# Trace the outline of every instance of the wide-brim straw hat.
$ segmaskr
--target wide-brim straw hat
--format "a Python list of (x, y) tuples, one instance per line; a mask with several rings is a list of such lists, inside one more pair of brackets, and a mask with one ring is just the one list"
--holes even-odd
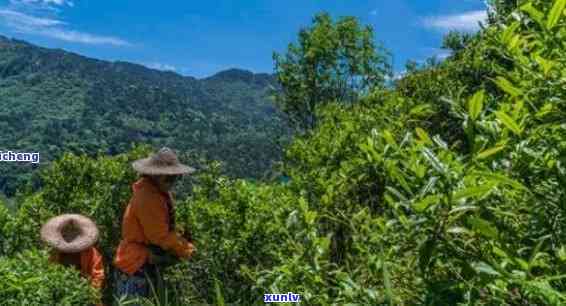
[(166, 147), (164, 147), (155, 154), (147, 158), (137, 160), (132, 163), (134, 170), (141, 174), (152, 175), (177, 175), (190, 174), (196, 171), (194, 168), (180, 163), (174, 151)]
[[(87, 249), (92, 246), (97, 242), (99, 235), (98, 229), (95, 223), (90, 219), (84, 216), (77, 214), (63, 214), (50, 219), (45, 223), (41, 229), (41, 239), (58, 251), (66, 253), (76, 253)], [(68, 234), (65, 232), (72, 228), (72, 233)]]

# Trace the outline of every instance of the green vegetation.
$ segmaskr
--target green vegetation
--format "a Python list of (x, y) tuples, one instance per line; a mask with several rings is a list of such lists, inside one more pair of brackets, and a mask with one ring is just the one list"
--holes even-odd
[(316, 115), (317, 107), (332, 102), (355, 103), (360, 96), (377, 87), (383, 86), (386, 76), (390, 75), (390, 69), (383, 50), (377, 47), (373, 41), (374, 34), (370, 26), (361, 27), (356, 19), (352, 17), (343, 17), (334, 24), (329, 14), (323, 13), (314, 17), (312, 27), (300, 31), (298, 45), (290, 44), (286, 55), (274, 54), (276, 77), (283, 91), (277, 95), (277, 101), (283, 110), (299, 130), (308, 130), (316, 127), (317, 120)]
[[(391, 88), (376, 87), (353, 104), (330, 100), (316, 110), (317, 125), (287, 145), (281, 171), (291, 179), (286, 183), (256, 182), (224, 176), (217, 162), (209, 163), (190, 181), (192, 189), (177, 201), (177, 222), (192, 230), (198, 252), (192, 260), (167, 268), (168, 292), (164, 293), (170, 305), (193, 303), (263, 305), (263, 293), (299, 293), (304, 305), (565, 305), (566, 297), (566, 90), (566, 1), (523, 1), (506, 14), (500, 13), (479, 34), (468, 36), (452, 34), (445, 44), (455, 52), (444, 62), (414, 68)], [(101, 244), (107, 257), (117, 241), (111, 233), (129, 195), (128, 189), (134, 178), (128, 162), (145, 154), (149, 148), (139, 147), (127, 154), (91, 158), (68, 154), (40, 175), (42, 189), (21, 195), (19, 211), (12, 216), (0, 210), (0, 237), (9, 237), (2, 246), (3, 261), (23, 260), (13, 256), (22, 250), (37, 248), (38, 221), (63, 211), (81, 212), (96, 219), (106, 233)]]
[(0, 257), (0, 298), (2, 301), (2, 305), (10, 306), (31, 305), (63, 305), (67, 306), (76, 305), (85, 305), (94, 304), (97, 300), (96, 292), (91, 288), (89, 283), (85, 279), (81, 277), (79, 272), (56, 265), (48, 264), (46, 252), (32, 251), (26, 251), (12, 258), (4, 257)]
[[(291, 135), (283, 116), (269, 99), (270, 89), (275, 83), (273, 76), (234, 69), (224, 71), (208, 78), (199, 80), (169, 72), (161, 72), (130, 63), (99, 61), (59, 50), (45, 49), (23, 42), (0, 37), (0, 131), (0, 149), (40, 153), (42, 166), (62, 156), (65, 151), (93, 156), (100, 152), (112, 155), (128, 151), (134, 143), (147, 143), (155, 147), (170, 146), (188, 154), (192, 159), (219, 160), (226, 164), (225, 171), (232, 176), (258, 179), (271, 175), (272, 164), (281, 159), (281, 147)], [(0, 190), (10, 197), (14, 195), (17, 188), (32, 177), (39, 165), (1, 163)]]

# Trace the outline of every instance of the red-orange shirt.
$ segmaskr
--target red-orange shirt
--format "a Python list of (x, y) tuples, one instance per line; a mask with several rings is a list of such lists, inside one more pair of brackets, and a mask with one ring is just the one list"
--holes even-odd
[(169, 205), (172, 205), (170, 194), (161, 192), (157, 186), (148, 178), (142, 178), (133, 184), (133, 195), (125, 211), (122, 222), (122, 240), (119, 245), (117, 251), (114, 261), (114, 265), (124, 272), (131, 275), (137, 271), (148, 259), (149, 255), (149, 251), (146, 246), (150, 244), (156, 245), (167, 251), (171, 251), (179, 257), (184, 258), (190, 257), (193, 252), (193, 245), (170, 229), (171, 221), (169, 216), (170, 210)]
[[(80, 259), (80, 267), (81, 275), (90, 279), (91, 285), (95, 288), (99, 290), (103, 287), (105, 278), (103, 259), (102, 255), (98, 251), (95, 247), (91, 247), (79, 253)], [(61, 259), (60, 253), (55, 252), (50, 256), (50, 261), (54, 262), (61, 263)]]

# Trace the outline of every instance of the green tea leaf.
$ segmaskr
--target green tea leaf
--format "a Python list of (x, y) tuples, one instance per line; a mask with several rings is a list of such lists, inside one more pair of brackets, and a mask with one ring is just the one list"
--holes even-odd
[(552, 68), (556, 65), (556, 62), (549, 60), (548, 60), (544, 58), (539, 55), (534, 55), (533, 57), (538, 64), (539, 64), (542, 69), (545, 76), (547, 76)]
[(513, 37), (517, 29), (519, 28), (520, 24), (518, 21), (516, 21), (506, 28), (502, 34), (502, 41), (504, 44), (508, 44), (510, 39)]
[(522, 40), (521, 41), (521, 36), (520, 34), (516, 34), (508, 41), (507, 46), (510, 51), (515, 51), (519, 45)]
[(522, 130), (518, 124), (508, 115), (500, 111), (499, 111), (495, 113), (496, 117), (510, 130), (517, 135), (520, 136), (522, 132)]
[(447, 230), (448, 233), (457, 234), (471, 234), (471, 233), (468, 229), (461, 227), (452, 227)]
[(469, 217), (468, 221), (474, 231), (485, 237), (493, 239), (497, 239), (498, 235), (498, 231), (496, 227), (494, 226), (488, 221), (479, 217)]
[(407, 202), (408, 200), (407, 198), (396, 189), (392, 187), (388, 186), (384, 187), (390, 192), (395, 195), (398, 199), (399, 201), (403, 202)]
[(495, 154), (499, 152), (505, 148), (505, 145), (499, 145), (485, 150), (481, 152), (477, 155), (477, 159), (484, 159)]
[(521, 10), (525, 12), (542, 27), (544, 27), (543, 18), (544, 20), (544, 14), (535, 8), (532, 4), (532, 2), (527, 2), (527, 3), (521, 6), (520, 9)]
[(483, 273), (496, 276), (500, 276), (500, 273), (498, 272), (492, 267), (486, 263), (484, 262), (479, 262), (475, 263), (472, 263), (471, 266), (479, 273)]
[(453, 200), (457, 201), (457, 200), (470, 197), (482, 197), (489, 193), (494, 186), (494, 184), (484, 184), (484, 185), (469, 187), (459, 191), (455, 192), (453, 196)]
[(472, 174), (473, 176), (480, 177), (486, 179), (488, 179), (494, 182), (501, 183), (512, 186), (516, 189), (523, 190), (528, 192), (529, 190), (525, 186), (514, 180), (504, 175), (495, 173), (481, 171), (477, 171)]
[(446, 171), (444, 166), (436, 156), (430, 149), (426, 148), (423, 149), (423, 154), (429, 163), (439, 172), (443, 174), (445, 174)]
[(512, 83), (503, 77), (502, 78), (501, 76), (496, 78), (495, 82), (498, 87), (510, 95), (514, 97), (522, 95), (522, 91), (514, 86), (513, 85)]
[(468, 112), (470, 116), (473, 120), (477, 119), (481, 113), (483, 109), (483, 105), (485, 97), (485, 92), (484, 90), (480, 90), (473, 95), (468, 104)]
[(422, 196), (423, 196), (429, 192), (435, 185), (438, 180), (438, 177), (434, 176), (430, 177), (427, 183), (421, 190), (419, 194)]
[(422, 141), (428, 144), (432, 144), (432, 141), (427, 133), (421, 128), (418, 127), (415, 129), (417, 134)]
[(221, 290), (220, 287), (218, 279), (215, 279), (214, 283), (215, 285), (215, 290), (216, 304), (219, 306), (224, 306), (225, 304), (223, 295)]
[(384, 130), (383, 132), (383, 136), (385, 140), (388, 144), (392, 146), (396, 146), (397, 144), (393, 136), (389, 130)]
[(566, 5), (566, 0), (555, 0), (554, 4), (548, 16), (546, 27), (550, 31), (558, 22)]
[(432, 205), (437, 203), (440, 202), (440, 197), (437, 195), (430, 195), (417, 202), (413, 205), (413, 208), (418, 212), (422, 212)]

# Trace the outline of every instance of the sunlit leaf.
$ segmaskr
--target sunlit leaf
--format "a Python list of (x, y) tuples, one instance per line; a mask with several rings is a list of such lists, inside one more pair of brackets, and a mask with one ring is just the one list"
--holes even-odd
[(414, 205), (413, 203), (413, 208), (418, 212), (422, 212), (432, 205), (440, 202), (440, 197), (437, 195), (429, 195), (431, 196), (427, 196), (421, 200), (417, 201)]
[(433, 167), (436, 170), (440, 173), (445, 174), (446, 170), (444, 166), (436, 156), (431, 150), (427, 148), (423, 148), (422, 151), (424, 156), (427, 160)]
[(468, 112), (470, 116), (473, 120), (477, 119), (481, 113), (483, 109), (483, 105), (485, 97), (485, 92), (484, 90), (480, 90), (473, 95), (468, 104)]
[(550, 30), (556, 25), (561, 17), (564, 10), (566, 6), (566, 0), (555, 0), (552, 8), (549, 13), (546, 25), (547, 29)]
[(538, 10), (533, 6), (531, 0), (520, 7), (521, 10), (525, 12), (542, 27), (544, 27), (543, 18), (544, 20), (544, 14)]
[(519, 136), (521, 135), (522, 131), (521, 127), (508, 115), (503, 112), (499, 111), (495, 113), (496, 117), (510, 130), (514, 133)]
[(467, 220), (471, 226), (473, 230), (485, 237), (493, 239), (497, 239), (498, 235), (498, 231), (496, 227), (494, 226), (488, 221), (479, 217), (471, 217)]
[(453, 234), (465, 234), (469, 235), (473, 233), (472, 232), (465, 228), (461, 227), (452, 227), (448, 229), (447, 232)]
[(505, 30), (502, 34), (502, 39), (503, 43), (508, 44), (510, 39), (513, 37), (517, 29), (519, 28), (520, 24), (518, 21), (515, 21), (505, 29)]
[(467, 205), (463, 205), (465, 206), (459, 206), (452, 209), (449, 213), (449, 214), (462, 213), (460, 212), (474, 211), (479, 209), (479, 207), (477, 206)]
[(493, 267), (488, 264), (484, 262), (475, 262), (477, 263), (472, 263), (471, 266), (479, 273), (483, 273), (495, 276), (500, 276), (500, 273), (493, 268)]
[(556, 62), (549, 60), (548, 60), (544, 58), (539, 55), (532, 56), (535, 60), (541, 67), (545, 76), (547, 76), (550, 71), (556, 64)]
[(496, 173), (481, 171), (477, 171), (473, 173), (473, 176), (478, 177), (479, 177), (490, 180), (494, 182), (500, 183), (512, 186), (516, 189), (527, 191), (530, 191), (525, 186), (518, 182), (504, 175)]
[(512, 83), (503, 77), (502, 78), (501, 76), (496, 78), (495, 82), (498, 87), (510, 95), (514, 97), (522, 95), (522, 91), (514, 86)]
[(485, 150), (481, 152), (477, 155), (477, 159), (484, 159), (498, 153), (499, 152), (505, 148), (505, 145), (499, 145)]
[(432, 141), (429, 136), (428, 133), (421, 128), (417, 127), (418, 128), (415, 128), (417, 134), (422, 141), (428, 144), (432, 144)]
[(457, 201), (457, 200), (470, 197), (482, 197), (489, 193), (492, 189), (495, 186), (492, 184), (482, 184), (484, 185), (476, 186), (472, 186), (456, 192), (453, 196), (453, 200)]
[(384, 130), (383, 132), (383, 136), (385, 140), (388, 144), (392, 146), (396, 146), (397, 144), (393, 136), (389, 130)]

